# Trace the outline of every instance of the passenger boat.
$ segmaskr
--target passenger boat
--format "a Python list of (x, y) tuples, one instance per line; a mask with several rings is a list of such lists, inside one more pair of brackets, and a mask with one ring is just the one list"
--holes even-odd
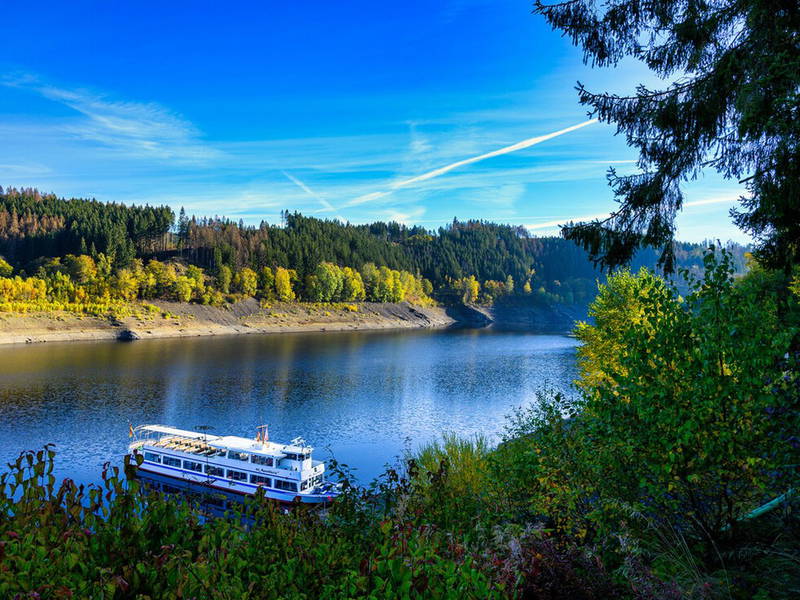
[(267, 426), (258, 427), (255, 439), (232, 436), (219, 436), (160, 425), (143, 425), (129, 428), (130, 437), (134, 439), (129, 445), (129, 453), (142, 455), (143, 460), (139, 466), (141, 470), (179, 480), (187, 484), (195, 484), (250, 496), (262, 489), (266, 497), (282, 503), (327, 504), (341, 493), (338, 484), (326, 481), (325, 462), (312, 459), (313, 449), (301, 438), (295, 438), (288, 445), (269, 441)]

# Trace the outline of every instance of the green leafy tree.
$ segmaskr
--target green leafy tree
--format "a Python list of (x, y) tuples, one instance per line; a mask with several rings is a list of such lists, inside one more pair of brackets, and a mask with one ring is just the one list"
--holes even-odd
[(363, 265), (360, 272), (363, 280), (367, 299), (371, 301), (376, 301), (376, 287), (380, 274), (375, 264), (370, 262)]
[(596, 67), (614, 67), (627, 57), (633, 57), (669, 83), (657, 90), (640, 85), (630, 94), (595, 93), (578, 84), (579, 98), (603, 122), (613, 123), (639, 153), (640, 173), (620, 177), (610, 168), (608, 180), (620, 205), (610, 218), (564, 227), (564, 237), (580, 242), (602, 265), (613, 266), (628, 262), (641, 244), (662, 247), (660, 262), (668, 272), (674, 270), (674, 219), (684, 202), (682, 186), (707, 167), (746, 184), (748, 192), (733, 219), (758, 240), (757, 256), (769, 266), (787, 269), (800, 261), (800, 204), (797, 200), (800, 175), (800, 51), (797, 40), (800, 30), (800, 12), (795, 7), (752, 0), (689, 4), (674, 0), (646, 3), (630, 0), (601, 4), (588, 0), (572, 0), (550, 4), (537, 0), (536, 11), (583, 49), (585, 61)]
[(173, 284), (173, 296), (176, 301), (181, 302), (188, 302), (191, 300), (194, 288), (194, 281), (188, 277), (182, 275), (177, 276)]
[(623, 357), (627, 351), (624, 333), (634, 324), (642, 323), (646, 317), (645, 309), (653, 304), (653, 298), (659, 298), (660, 302), (671, 303), (672, 292), (666, 282), (651, 271), (643, 268), (635, 276), (627, 270), (621, 270), (611, 276), (607, 282), (598, 285), (598, 294), (589, 309), (590, 322), (581, 321), (576, 324), (575, 334), (583, 343), (577, 350), (580, 376), (576, 383), (581, 389), (590, 390), (604, 384), (614, 385), (613, 375), (626, 374), (621, 364)]
[(274, 272), (270, 267), (266, 266), (259, 271), (259, 279), (258, 284), (261, 297), (271, 301), (275, 296), (275, 279)]
[(222, 264), (217, 268), (216, 283), (219, 290), (224, 293), (229, 293), (232, 280), (232, 271), (230, 267), (224, 264)]
[[(774, 299), (754, 297), (734, 284), (727, 255), (718, 260), (709, 252), (703, 281), (689, 280), (690, 292), (684, 299), (652, 275), (623, 273), (611, 277), (592, 307), (596, 324), (578, 329), (578, 337), (590, 350), (581, 352), (582, 370), (590, 376), (578, 401), (554, 406), (538, 431), (549, 437), (548, 448), (562, 447), (549, 456), (538, 458), (535, 479), (546, 490), (547, 506), (539, 507), (553, 514), (572, 515), (564, 520), (584, 530), (612, 531), (634, 511), (645, 515), (649, 520), (678, 528), (706, 547), (705, 558), (713, 562), (717, 548), (737, 532), (738, 520), (765, 500), (785, 493), (792, 482), (774, 475), (798, 460), (789, 432), (800, 426), (790, 391), (795, 384), (785, 358), (794, 331), (781, 324)], [(634, 308), (624, 309), (625, 298), (635, 298)]]
[(433, 286), (431, 281), (427, 279), (422, 279), (421, 286), (422, 284), (422, 291), (426, 296), (430, 296), (433, 292)]
[(313, 274), (309, 277), (307, 291), (309, 297), (312, 301), (323, 302), (329, 302), (341, 299), (344, 283), (344, 277), (342, 271), (337, 265), (327, 262), (323, 262), (318, 265)]

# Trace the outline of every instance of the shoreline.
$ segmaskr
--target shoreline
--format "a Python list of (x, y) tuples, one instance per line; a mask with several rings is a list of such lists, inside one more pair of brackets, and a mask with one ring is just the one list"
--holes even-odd
[(160, 314), (131, 317), (119, 320), (61, 312), (33, 313), (0, 313), (0, 345), (31, 344), (80, 341), (116, 341), (125, 332), (131, 331), (138, 340), (151, 339), (235, 335), (406, 329), (442, 329), (459, 325), (484, 324), (473, 320), (469, 315), (455, 314), (443, 307), (419, 307), (404, 303), (369, 303), (345, 304), (277, 303), (264, 309), (254, 300), (248, 299), (222, 307), (218, 307), (158, 301), (151, 303), (161, 310)]

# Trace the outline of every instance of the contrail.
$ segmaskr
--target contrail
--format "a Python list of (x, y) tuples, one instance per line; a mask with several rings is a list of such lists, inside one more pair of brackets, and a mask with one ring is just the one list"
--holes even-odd
[[(570, 222), (585, 222), (600, 219), (604, 219), (609, 217), (611, 213), (603, 213), (601, 214), (589, 215), (577, 217), (565, 217), (558, 220), (554, 220), (535, 224), (525, 225), (528, 230), (540, 229), (545, 229), (560, 226)], [(730, 203), (736, 201), (738, 198), (728, 197), (717, 197), (687, 202), (683, 204), (683, 208), (722, 203)]]
[(280, 171), (292, 182), (305, 192), (319, 201), (322, 205), (324, 211), (329, 211), (331, 212), (336, 210), (329, 202), (314, 192), (304, 183), (284, 170)]
[(536, 229), (545, 229), (559, 226), (571, 221), (578, 222), (591, 221), (597, 219), (603, 219), (609, 217), (611, 213), (602, 213), (604, 214), (599, 214), (576, 217), (566, 217), (561, 219), (539, 223), (527, 225), (526, 228), (531, 230)]
[(345, 206), (353, 206), (365, 203), (387, 195), (395, 190), (440, 176), (454, 169), (491, 158), (531, 147), (545, 141), (576, 130), (597, 122), (597, 119), (592, 119), (585, 122), (545, 135), (529, 138), (519, 142), (484, 154), (458, 161), (411, 178), (392, 183), (387, 191), (375, 192), (360, 196), (348, 202)]

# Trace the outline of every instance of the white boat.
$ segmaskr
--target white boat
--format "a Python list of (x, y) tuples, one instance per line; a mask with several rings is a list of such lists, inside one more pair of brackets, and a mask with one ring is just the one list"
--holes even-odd
[(288, 445), (269, 441), (266, 426), (259, 427), (255, 439), (232, 436), (219, 436), (160, 425), (142, 425), (129, 430), (133, 440), (129, 445), (129, 453), (142, 455), (141, 470), (173, 478), (188, 484), (195, 484), (251, 496), (261, 489), (266, 497), (282, 503), (326, 504), (335, 499), (340, 493), (338, 484), (326, 481), (325, 462), (312, 459), (313, 449), (301, 438), (295, 438)]

